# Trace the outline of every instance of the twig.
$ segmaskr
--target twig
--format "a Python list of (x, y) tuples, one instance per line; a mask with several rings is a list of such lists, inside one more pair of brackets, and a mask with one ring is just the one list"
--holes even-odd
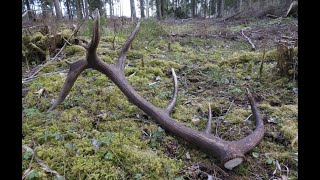
[(244, 121), (247, 121), (252, 115), (251, 113)]
[(225, 118), (228, 114), (230, 110), (232, 105), (233, 105), (234, 100), (233, 99), (224, 117)]
[(218, 136), (218, 127), (220, 124), (220, 122), (224, 120), (225, 120), (225, 118), (228, 114), (230, 110), (232, 105), (233, 105), (234, 100), (233, 100), (230, 105), (225, 115), (223, 116), (221, 117), (223, 117), (221, 121), (220, 120), (219, 122), (219, 117), (217, 118), (216, 123), (217, 124), (215, 130), (215, 135)]
[(42, 54), (44, 54), (45, 56), (46, 52), (44, 51), (36, 45), (34, 43), (30, 42), (29, 45), (30, 45), (35, 49)]
[(251, 45), (252, 46), (251, 50), (255, 51), (256, 47), (255, 46), (249, 37), (247, 37), (244, 33), (242, 28), (241, 33), (248, 41)]
[(298, 38), (286, 36), (283, 36), (281, 37), (285, 39), (298, 40)]
[(24, 179), (32, 172), (34, 171), (31, 171), (31, 165), (34, 158), (34, 154), (33, 152), (32, 157), (29, 163), (28, 169), (25, 171), (23, 176), (22, 179)]
[(70, 40), (74, 35), (75, 34), (77, 33), (81, 26), (85, 21), (83, 19), (83, 21), (79, 23), (79, 24), (75, 30), (73, 32), (66, 41), (63, 46), (60, 50), (51, 61), (55, 61), (55, 60), (60, 53), (62, 52), (66, 45), (69, 40), (70, 42)]
[(229, 176), (229, 174), (225, 172), (225, 171), (215, 164), (213, 162), (213, 166), (217, 169), (225, 175), (223, 176)]
[(260, 67), (259, 72), (259, 78), (261, 81), (262, 76), (263, 66), (265, 58), (265, 49), (264, 47), (263, 54)]
[(53, 174), (60, 179), (65, 179), (65, 177), (60, 175), (58, 172), (51, 169), (40, 159), (35, 156), (35, 152), (29, 147), (25, 145), (22, 145), (22, 147), (23, 149), (32, 153), (34, 157), (34, 160), (40, 165), (42, 169), (48, 173), (52, 173)]
[(266, 17), (274, 18), (274, 19), (278, 18), (278, 16), (270, 14), (267, 14)]
[(63, 39), (68, 45), (72, 45), (70, 42), (63, 37), (62, 36)]

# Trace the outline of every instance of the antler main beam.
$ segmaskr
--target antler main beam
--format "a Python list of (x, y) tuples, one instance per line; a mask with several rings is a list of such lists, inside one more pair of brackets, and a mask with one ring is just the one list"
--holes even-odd
[(211, 117), (212, 119), (210, 104), (209, 107), (209, 119), (205, 130), (202, 132), (187, 127), (173, 119), (169, 116), (175, 105), (177, 97), (178, 86), (177, 77), (173, 68), (172, 71), (172, 75), (174, 83), (173, 95), (172, 99), (168, 104), (167, 108), (161, 109), (156, 107), (138, 94), (127, 80), (124, 74), (125, 61), (127, 52), (131, 43), (138, 33), (140, 26), (140, 22), (138, 22), (134, 30), (128, 38), (121, 51), (118, 61), (114, 64), (107, 64), (104, 62), (97, 56), (96, 51), (100, 40), (99, 25), (100, 16), (98, 9), (95, 10), (96, 16), (94, 22), (93, 34), (92, 39), (88, 47), (86, 47), (87, 55), (85, 59), (82, 59), (72, 63), (68, 62), (67, 63), (70, 67), (66, 80), (58, 97), (48, 111), (55, 109), (65, 98), (70, 91), (77, 78), (85, 69), (92, 68), (104, 74), (112, 80), (131, 102), (150, 116), (153, 117), (160, 126), (167, 131), (202, 149), (207, 151), (211, 154), (220, 159), (226, 169), (230, 169), (230, 170), (242, 163), (245, 154), (257, 145), (262, 139), (264, 135), (264, 126), (255, 102), (247, 88), (247, 94), (251, 107), (253, 115), (256, 120), (256, 129), (249, 135), (237, 141), (226, 141), (211, 134)]

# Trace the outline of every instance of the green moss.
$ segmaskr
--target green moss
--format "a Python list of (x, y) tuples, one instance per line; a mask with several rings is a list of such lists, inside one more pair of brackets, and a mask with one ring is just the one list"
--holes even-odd
[(70, 29), (63, 29), (61, 32), (61, 36), (64, 38), (68, 39), (72, 34), (72, 30)]
[(32, 42), (36, 42), (46, 37), (40, 32), (35, 32), (37, 33), (34, 33), (30, 39)]
[(283, 105), (279, 107), (273, 107), (268, 104), (261, 104), (260, 107), (261, 111), (265, 112), (268, 116), (269, 119), (274, 118), (278, 121), (278, 125), (280, 129), (280, 132), (282, 132), (284, 136), (284, 138), (290, 142), (297, 136), (298, 130), (298, 120), (297, 122), (298, 114), (298, 110), (297, 105)]
[(185, 52), (185, 48), (180, 45), (180, 43), (176, 42), (175, 42), (171, 44), (171, 50), (177, 52)]
[(227, 63), (231, 65), (240, 64), (244, 64), (252, 61), (256, 62), (255, 61), (259, 60), (260, 56), (259, 57), (260, 53), (244, 51), (245, 52), (239, 52), (241, 53), (236, 52), (231, 55), (228, 59), (228, 60), (221, 62), (223, 63)]
[[(198, 173), (190, 169), (200, 162), (205, 166), (212, 167), (212, 163), (219, 165), (219, 160), (210, 156), (196, 147), (191, 146), (179, 138), (170, 135), (164, 131), (160, 131), (158, 126), (150, 116), (146, 115), (128, 100), (109, 78), (97, 71), (89, 69), (84, 71), (78, 78), (64, 102), (51, 112), (46, 112), (51, 104), (52, 99), (57, 97), (66, 77), (62, 74), (43, 75), (43, 74), (69, 69), (65, 62), (53, 62), (40, 71), (37, 78), (25, 84), (29, 91), (23, 99), (22, 143), (34, 148), (44, 162), (52, 169), (57, 171), (62, 175), (66, 172), (66, 179), (173, 179), (177, 177), (193, 179), (199, 178)], [(257, 97), (261, 99), (258, 106), (266, 125), (266, 132), (274, 132), (280, 135), (278, 141), (267, 137), (252, 151), (259, 153), (259, 158), (252, 157), (252, 153), (246, 155), (247, 160), (228, 174), (233, 178), (247, 177), (254, 180), (254, 174), (267, 179), (273, 173), (275, 164), (266, 164), (267, 157), (279, 161), (280, 165), (285, 164), (290, 168), (289, 177), (297, 178), (297, 158), (293, 153), (298, 149), (287, 147), (297, 135), (297, 97), (292, 95), (292, 90), (295, 86), (289, 78), (283, 78), (276, 75), (274, 65), (276, 55), (273, 49), (266, 52), (266, 62), (263, 69), (265, 74), (259, 83), (255, 79), (255, 73), (258, 71), (263, 52), (248, 52), (251, 46), (245, 41), (232, 41), (217, 39), (213, 40), (189, 37), (185, 38), (177, 38), (168, 51), (169, 38), (159, 38), (152, 36), (146, 39), (142, 33), (140, 37), (134, 41), (133, 48), (129, 50), (125, 71), (126, 77), (138, 93), (157, 107), (165, 108), (172, 95), (172, 87), (171, 68), (175, 69), (179, 79), (179, 93), (177, 103), (171, 116), (188, 127), (202, 131), (206, 127), (208, 105), (206, 101), (210, 100), (213, 115), (213, 119), (223, 116), (230, 105), (230, 100), (244, 95), (243, 86), (249, 86), (254, 90)], [(237, 106), (231, 108), (226, 117), (226, 122), (219, 126), (218, 133), (225, 140), (239, 140), (238, 129), (241, 137), (248, 128), (254, 129), (254, 124), (242, 123), (251, 113), (250, 108), (243, 108)], [(121, 46), (126, 38), (128, 29), (118, 34), (115, 40), (116, 50), (112, 50), (113, 33), (103, 37), (97, 50), (99, 57), (107, 63), (113, 63), (118, 57)], [(46, 172), (34, 161), (31, 168), (35, 171), (34, 179), (50, 179), (54, 176)], [(44, 42), (45, 38), (38, 33), (36, 37), (30, 36), (23, 37), (23, 50), (30, 50), (27, 45), (33, 39)], [(191, 30), (178, 28), (194, 26), (190, 24), (168, 26), (163, 23), (163, 28), (179, 30), (174, 32), (187, 32)], [(28, 168), (31, 158), (25, 151), (22, 155), (22, 172)], [(239, 29), (243, 25), (235, 24), (228, 27), (231, 31)], [(77, 56), (69, 57), (68, 53), (64, 60), (72, 61), (79, 60)], [(72, 49), (70, 54), (85, 56), (81, 49), (81, 53)], [(188, 82), (189, 77), (197, 77), (200, 82)], [(42, 88), (46, 90), (42, 97), (35, 93)], [(277, 119), (277, 123), (269, 122), (270, 118)], [(200, 119), (199, 123), (192, 123), (192, 119)], [(205, 173), (213, 172), (204, 168)], [(186, 158), (187, 151), (191, 159)], [(271, 102), (282, 102), (275, 105)], [(160, 76), (160, 80), (156, 80), (156, 76)], [(220, 28), (212, 26), (206, 29), (215, 28)], [(144, 67), (141, 60), (143, 55)], [(212, 122), (213, 129), (216, 123)], [(145, 32), (153, 30), (148, 28)], [(232, 133), (237, 133), (231, 138)], [(221, 175), (217, 170), (217, 176)]]
[[(112, 43), (114, 38), (114, 36), (110, 35), (106, 36), (103, 36), (101, 39), (101, 41), (108, 42), (108, 43)], [(116, 36), (114, 41), (117, 43), (124, 43), (126, 40), (124, 37), (120, 36)]]
[(268, 61), (276, 61), (277, 59), (278, 54), (277, 56), (277, 50), (276, 49), (272, 49), (272, 50), (266, 52), (265, 55), (265, 60)]
[(243, 122), (250, 114), (251, 113), (250, 110), (246, 109), (248, 110), (242, 109), (232, 109), (232, 111), (231, 109), (225, 118), (226, 120), (227, 121), (231, 123), (237, 124)]
[[(124, 146), (123, 149), (118, 152), (117, 151), (119, 157), (127, 168), (127, 171), (131, 174), (136, 174), (141, 173), (142, 175), (142, 179), (151, 179), (159, 177), (165, 178), (166, 177), (171, 178), (175, 177), (173, 176), (178, 173), (181, 167), (181, 163), (178, 161), (170, 160), (172, 159), (163, 158), (154, 152), (149, 150), (150, 151), (142, 151), (138, 148), (133, 148), (129, 146)], [(138, 164), (139, 162), (140, 166), (135, 166), (135, 164)], [(150, 173), (145, 173), (148, 172)]]
[(71, 55), (75, 55), (84, 56), (86, 53), (86, 49), (83, 47), (79, 45), (74, 45), (70, 46), (67, 46), (64, 51), (66, 55), (70, 56)]

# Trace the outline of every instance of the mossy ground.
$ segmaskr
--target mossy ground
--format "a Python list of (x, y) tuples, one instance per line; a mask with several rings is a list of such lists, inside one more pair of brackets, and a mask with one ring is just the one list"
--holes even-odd
[[(298, 153), (297, 143), (291, 143), (298, 134), (297, 99), (294, 89), (298, 87), (291, 77), (282, 77), (276, 69), (276, 53), (273, 45), (263, 46), (263, 42), (256, 40), (257, 46), (266, 48), (266, 52), (262, 75), (260, 71), (263, 49), (252, 52), (247, 42), (240, 36), (232, 40), (223, 37), (211, 38), (192, 37), (176, 38), (168, 50), (170, 38), (166, 38), (162, 30), (150, 32), (144, 28), (147, 24), (142, 27), (143, 34), (139, 34), (128, 53), (125, 71), (129, 81), (138, 93), (158, 107), (165, 107), (172, 94), (171, 68), (175, 68), (179, 83), (179, 95), (172, 117), (189, 127), (200, 130), (204, 129), (207, 119), (208, 103), (211, 103), (213, 116), (212, 133), (226, 140), (234, 140), (244, 137), (254, 129), (254, 120), (248, 116), (252, 113), (245, 95), (245, 87), (249, 87), (255, 98), (266, 126), (266, 135), (262, 142), (252, 151), (246, 155), (246, 161), (232, 171), (222, 170), (215, 165), (221, 165), (219, 161), (180, 139), (164, 131), (148, 116), (127, 100), (120, 90), (104, 75), (91, 69), (85, 70), (79, 77), (65, 101), (52, 112), (46, 112), (52, 101), (58, 94), (66, 77), (65, 73), (46, 75), (44, 74), (68, 69), (64, 62), (54, 62), (43, 69), (34, 80), (23, 85), (28, 88), (28, 93), (23, 99), (22, 125), (23, 135), (22, 143), (34, 149), (38, 157), (54, 170), (68, 179), (206, 179), (208, 174), (223, 179), (253, 179), (257, 178), (266, 179), (287, 176), (291, 179), (297, 179)], [(116, 50), (112, 50), (113, 33), (102, 36), (98, 49), (99, 56), (108, 63), (114, 63), (126, 38), (126, 33), (116, 34), (115, 45)], [(251, 22), (249, 27), (256, 27), (277, 24), (283, 28), (278, 36), (285, 35), (290, 23), (294, 23), (295, 19), (283, 19), (281, 20), (259, 20)], [(65, 49), (67, 57), (63, 60), (74, 61), (85, 56), (83, 49), (76, 46), (71, 46)], [(44, 172), (34, 160), (30, 167), (35, 171), (26, 179), (52, 179), (53, 175)], [(186, 26), (192, 30), (190, 22), (173, 25), (161, 24), (169, 32), (187, 32)], [(27, 152), (23, 152), (22, 167), (23, 172), (28, 168), (31, 157)], [(237, 33), (246, 25), (236, 23), (228, 25), (227, 31)], [(211, 24), (207, 28), (208, 32), (215, 33), (220, 30), (226, 30), (225, 25)], [(43, 88), (46, 90), (40, 95), (35, 93)], [(278, 163), (282, 169), (274, 173)], [(153, 38), (144, 38), (149, 32)]]

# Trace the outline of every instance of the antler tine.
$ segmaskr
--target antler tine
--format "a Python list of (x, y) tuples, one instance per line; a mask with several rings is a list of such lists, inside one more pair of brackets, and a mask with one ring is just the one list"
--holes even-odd
[(168, 113), (169, 114), (171, 113), (175, 105), (177, 100), (178, 86), (177, 77), (175, 72), (173, 68), (171, 68), (172, 74), (173, 79), (174, 83), (173, 96), (171, 100), (168, 104), (167, 108), (165, 109)]
[(135, 28), (131, 34), (128, 38), (126, 42), (123, 46), (121, 51), (117, 62), (116, 61), (116, 66), (123, 72), (125, 64), (126, 56), (126, 54), (130, 46), (130, 45), (135, 38), (140, 28), (140, 22), (138, 22)]
[(75, 82), (78, 77), (87, 67), (87, 61), (84, 59), (71, 63), (66, 61), (66, 62), (69, 66), (69, 71), (67, 77), (63, 86), (59, 94), (54, 103), (48, 110), (49, 111), (50, 111), (56, 108), (56, 106), (63, 102), (66, 97), (70, 91)]
[(263, 121), (261, 117), (260, 113), (257, 108), (256, 103), (251, 94), (248, 88), (246, 88), (246, 94), (250, 103), (251, 107), (252, 113), (256, 121), (256, 127), (254, 131), (252, 133), (245, 137), (239, 140), (234, 142), (235, 144), (244, 154), (251, 150), (263, 139), (264, 135), (264, 126)]
[(212, 133), (211, 132), (212, 126), (211, 128), (212, 119), (212, 115), (210, 103), (208, 103), (208, 119), (205, 131), (204, 132), (208, 134)]
[(93, 52), (95, 55), (100, 39), (100, 33), (99, 29), (100, 25), (100, 14), (98, 8), (96, 8), (95, 11), (96, 16), (95, 17), (93, 27), (93, 33), (92, 38), (90, 44), (89, 44), (87, 49), (88, 51), (88, 55), (92, 54)]

